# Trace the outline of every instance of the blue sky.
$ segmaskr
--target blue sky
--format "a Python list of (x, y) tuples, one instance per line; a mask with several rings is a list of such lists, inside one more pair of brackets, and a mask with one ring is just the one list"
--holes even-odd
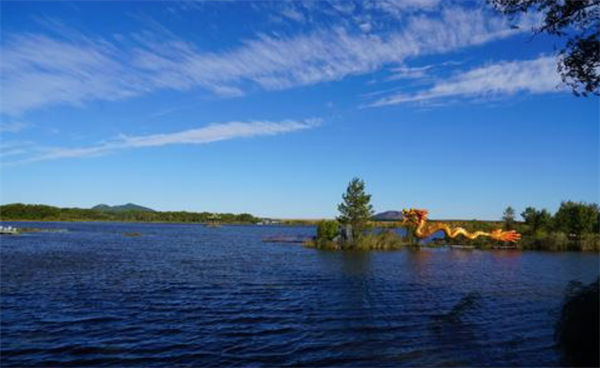
[(555, 211), (562, 200), (599, 202), (599, 107), (597, 97), (576, 98), (563, 86), (557, 73), (555, 52), (565, 41), (542, 35), (532, 37), (530, 30), (540, 19), (534, 14), (509, 20), (493, 12), (485, 2), (423, 0), (385, 1), (309, 1), (1, 2), (0, 203), (38, 203), (74, 207), (132, 202), (162, 210), (248, 212), (262, 216), (304, 218), (333, 217), (347, 183), (354, 175), (364, 178), (377, 212), (412, 207), (429, 209), (433, 218), (498, 219), (508, 204), (520, 212), (528, 205)]

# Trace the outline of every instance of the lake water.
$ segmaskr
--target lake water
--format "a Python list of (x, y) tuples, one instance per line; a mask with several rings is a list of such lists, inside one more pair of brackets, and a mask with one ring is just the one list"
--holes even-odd
[[(295, 244), (262, 243), (262, 236), (311, 236), (314, 228), (294, 227), (226, 226), (211, 229), (199, 225), (88, 223), (26, 223), (27, 227), (66, 228), (69, 233), (41, 233), (1, 237), (1, 366), (7, 366), (355, 366), (559, 366), (559, 356), (553, 341), (554, 328), (566, 287), (572, 279), (587, 283), (599, 276), (599, 254), (496, 251), (431, 250), (386, 252), (329, 252), (307, 249)], [(127, 232), (141, 232), (141, 237), (124, 237)]]

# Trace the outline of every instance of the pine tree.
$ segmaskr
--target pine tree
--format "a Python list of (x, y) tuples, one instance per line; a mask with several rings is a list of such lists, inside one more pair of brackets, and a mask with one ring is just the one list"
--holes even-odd
[(348, 185), (346, 192), (343, 196), (343, 202), (337, 206), (340, 213), (337, 220), (343, 225), (350, 225), (352, 228), (352, 235), (354, 240), (358, 239), (368, 227), (368, 222), (373, 215), (373, 209), (371, 203), (370, 205), (371, 196), (365, 192), (365, 184), (363, 180), (355, 177)]
[(505, 226), (506, 230), (512, 230), (514, 229), (515, 219), (515, 210), (510, 206), (505, 209), (505, 210), (503, 214), (503, 218), (502, 218), (505, 223)]

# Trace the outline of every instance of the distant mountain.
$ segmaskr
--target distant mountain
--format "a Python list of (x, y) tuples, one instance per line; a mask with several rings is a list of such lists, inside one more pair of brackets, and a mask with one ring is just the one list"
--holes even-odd
[(377, 214), (373, 216), (373, 219), (379, 221), (398, 221), (402, 220), (402, 212), (400, 211), (386, 211)]
[(91, 208), (94, 210), (111, 212), (132, 211), (138, 211), (155, 212), (154, 210), (149, 208), (138, 205), (132, 203), (128, 203), (124, 205), (111, 206), (104, 204), (100, 204)]

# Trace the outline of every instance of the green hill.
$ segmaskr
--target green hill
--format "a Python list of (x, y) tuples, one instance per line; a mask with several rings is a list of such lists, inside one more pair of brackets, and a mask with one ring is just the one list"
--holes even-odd
[(400, 211), (387, 211), (385, 212), (379, 213), (373, 216), (373, 219), (379, 221), (400, 221), (403, 219), (402, 212)]
[(154, 210), (149, 208), (138, 205), (132, 203), (128, 203), (124, 205), (111, 206), (104, 204), (100, 204), (91, 208), (94, 210), (110, 212), (134, 211), (156, 212)]

